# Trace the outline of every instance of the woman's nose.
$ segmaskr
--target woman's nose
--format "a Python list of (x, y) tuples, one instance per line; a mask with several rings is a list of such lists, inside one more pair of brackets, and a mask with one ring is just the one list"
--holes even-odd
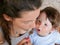
[(35, 28), (35, 22), (34, 20), (31, 24), (31, 28)]

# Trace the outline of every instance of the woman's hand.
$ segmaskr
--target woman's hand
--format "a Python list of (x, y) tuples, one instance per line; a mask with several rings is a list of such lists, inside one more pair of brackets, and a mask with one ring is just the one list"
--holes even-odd
[(17, 44), (18, 45), (32, 45), (30, 41), (29, 36), (28, 38), (24, 38), (22, 41)]

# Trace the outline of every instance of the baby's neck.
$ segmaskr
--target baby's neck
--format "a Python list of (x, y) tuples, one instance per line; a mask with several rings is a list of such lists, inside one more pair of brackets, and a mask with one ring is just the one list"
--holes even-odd
[(41, 37), (44, 37), (50, 34), (51, 34), (51, 32), (45, 35), (41, 34), (37, 34)]

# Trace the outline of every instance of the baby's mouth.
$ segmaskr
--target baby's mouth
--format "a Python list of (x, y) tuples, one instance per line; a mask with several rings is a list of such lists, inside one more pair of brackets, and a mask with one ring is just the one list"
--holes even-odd
[(37, 31), (40, 31), (40, 29), (37, 29)]

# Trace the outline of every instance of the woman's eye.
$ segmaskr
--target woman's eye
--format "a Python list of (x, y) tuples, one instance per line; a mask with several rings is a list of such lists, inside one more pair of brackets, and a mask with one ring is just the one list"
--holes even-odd
[(47, 26), (47, 24), (44, 25)]
[(29, 21), (25, 21), (24, 24), (26, 24), (31, 23)]
[(34, 21), (31, 20), (29, 21), (24, 21), (24, 24), (32, 23)]
[(24, 24), (28, 24), (30, 22), (24, 22)]

